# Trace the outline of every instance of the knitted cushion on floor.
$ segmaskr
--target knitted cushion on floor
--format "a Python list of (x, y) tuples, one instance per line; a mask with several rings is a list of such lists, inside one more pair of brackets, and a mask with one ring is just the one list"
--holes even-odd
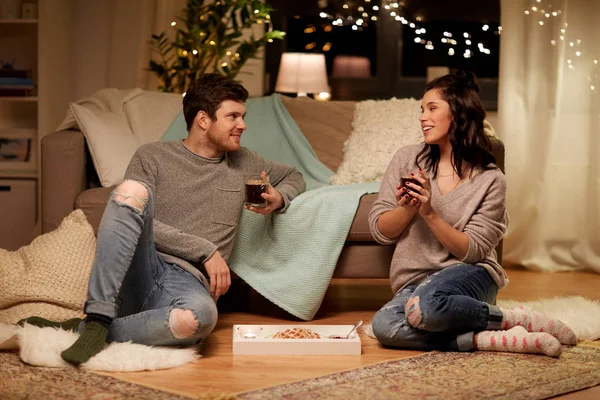
[(23, 318), (35, 315), (54, 320), (62, 320), (82, 316), (83, 304), (87, 295), (87, 285), (95, 253), (96, 242), (93, 230), (82, 211), (77, 209), (65, 218), (56, 230), (38, 237), (29, 245), (13, 252), (0, 249), (0, 322), (14, 323)]

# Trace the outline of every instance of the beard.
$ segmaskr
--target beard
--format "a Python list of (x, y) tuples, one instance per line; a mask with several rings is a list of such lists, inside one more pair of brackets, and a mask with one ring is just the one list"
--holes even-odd
[(241, 148), (239, 142), (234, 141), (230, 135), (230, 132), (225, 133), (221, 132), (214, 132), (209, 130), (207, 133), (207, 138), (210, 146), (219, 152), (224, 152), (222, 153), (237, 151)]

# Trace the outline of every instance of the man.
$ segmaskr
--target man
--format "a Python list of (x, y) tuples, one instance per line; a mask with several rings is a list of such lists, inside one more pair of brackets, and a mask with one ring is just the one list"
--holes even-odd
[(268, 204), (263, 208), (245, 207), (251, 211), (263, 214), (284, 211), (291, 200), (305, 190), (305, 183), (300, 173), (293, 167), (264, 160), (254, 152), (240, 146), (240, 138), (245, 129), (247, 90), (236, 82), (215, 74), (207, 74), (192, 84), (184, 97), (183, 106), (188, 135), (183, 141), (149, 143), (139, 148), (132, 158), (123, 181), (111, 195), (98, 230), (96, 254), (89, 283), (88, 296), (85, 306), (86, 319), (54, 323), (34, 317), (24, 321), (38, 325), (50, 325), (80, 330), (81, 334), (77, 341), (60, 355), (75, 366), (83, 363), (102, 350), (107, 342), (132, 342), (150, 345), (191, 345), (203, 340), (213, 329), (217, 320), (216, 300), (228, 290), (231, 280), (227, 260), (231, 253), (244, 201), (244, 174), (257, 173), (267, 174), (272, 185), (262, 196)]

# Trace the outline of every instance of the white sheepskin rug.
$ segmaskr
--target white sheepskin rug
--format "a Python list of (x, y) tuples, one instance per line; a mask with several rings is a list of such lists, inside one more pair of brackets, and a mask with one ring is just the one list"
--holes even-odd
[[(127, 342), (129, 343), (111, 343), (106, 348), (79, 367), (90, 370), (124, 372), (165, 369), (180, 366), (196, 360), (201, 356), (192, 348), (153, 347)], [(60, 352), (71, 346), (80, 334), (50, 327), (42, 328), (27, 324), (23, 328), (14, 325), (0, 324), (0, 350), (10, 350), (19, 349), (21, 358), (25, 363), (36, 366), (53, 367), (74, 367), (60, 358)]]
[(572, 296), (570, 297), (560, 297), (527, 302), (521, 302), (510, 300), (498, 300), (497, 305), (502, 308), (511, 309), (518, 307), (516, 306), (524, 305), (555, 319), (562, 321), (574, 331), (578, 339), (593, 340), (600, 339), (600, 301), (593, 301), (580, 296)]
[[(575, 333), (578, 339), (589, 340), (596, 340), (600, 339), (600, 301), (595, 301), (584, 298), (580, 296), (574, 296), (570, 297), (560, 297), (535, 301), (522, 302), (510, 300), (499, 300), (497, 304), (501, 308), (512, 309), (518, 306), (525, 306), (559, 320), (563, 322), (571, 328)], [(363, 325), (359, 330), (366, 334), (370, 337), (375, 338), (373, 333), (371, 323)]]

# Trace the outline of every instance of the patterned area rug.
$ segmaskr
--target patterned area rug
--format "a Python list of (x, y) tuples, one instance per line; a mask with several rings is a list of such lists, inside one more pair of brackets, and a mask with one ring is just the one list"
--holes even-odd
[(267, 399), (372, 399), (442, 399), (446, 400), (501, 399), (543, 399), (600, 384), (600, 349), (581, 344), (576, 347), (565, 350), (559, 359), (544, 356), (486, 352), (460, 353), (434, 352), (411, 358), (391, 361), (311, 379), (238, 394), (239, 398), (244, 400)]
[[(35, 367), (29, 366), (21, 361), (17, 353), (9, 352), (0, 352), (0, 399), (109, 399), (113, 400), (124, 399), (150, 399), (154, 400), (173, 399), (187, 399), (172, 393), (164, 392), (126, 382), (110, 377), (99, 375), (74, 368), (57, 368)], [(214, 394), (196, 398), (209, 400), (228, 399), (233, 397)]]

